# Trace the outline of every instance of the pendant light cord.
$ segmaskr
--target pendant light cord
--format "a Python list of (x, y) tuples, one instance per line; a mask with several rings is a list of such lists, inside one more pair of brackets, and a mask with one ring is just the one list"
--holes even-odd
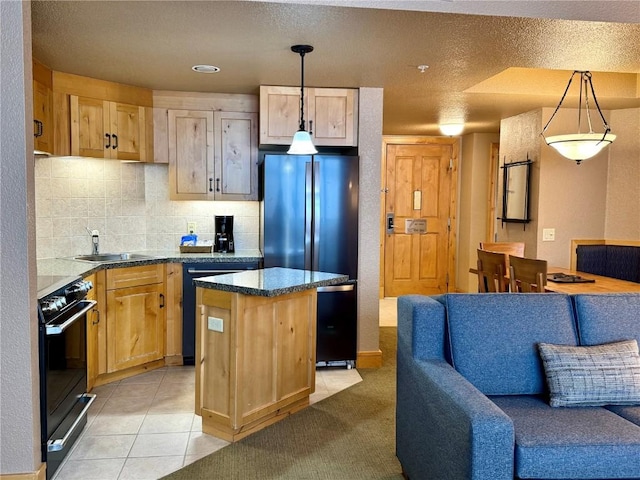
[(301, 50), (300, 54), (301, 58), (301, 85), (300, 89), (301, 93), (300, 100), (300, 121), (299, 130), (305, 130), (304, 113), (304, 60), (305, 52)]

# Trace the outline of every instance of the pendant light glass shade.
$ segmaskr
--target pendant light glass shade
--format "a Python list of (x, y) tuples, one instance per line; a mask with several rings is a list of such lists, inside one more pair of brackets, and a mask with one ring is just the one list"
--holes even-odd
[(298, 53), (301, 58), (301, 75), (300, 98), (300, 119), (299, 130), (294, 134), (291, 146), (287, 152), (288, 154), (299, 155), (309, 155), (318, 153), (311, 139), (311, 133), (306, 131), (304, 117), (304, 55), (313, 51), (313, 47), (309, 45), (294, 45), (290, 48), (294, 53)]
[(604, 148), (615, 140), (616, 135), (608, 133), (604, 135), (597, 133), (587, 133), (583, 134), (569, 134), (546, 137), (546, 143), (558, 151), (563, 156), (569, 159), (579, 162), (590, 158), (598, 154)]
[[(606, 121), (597, 101), (592, 81), (592, 74), (588, 71), (574, 71), (555, 111), (543, 129), (541, 133), (546, 143), (557, 151), (563, 156), (578, 163), (596, 155), (615, 140), (616, 135), (610, 133), (610, 128)], [(581, 83), (578, 110), (577, 132), (546, 137), (543, 135), (560, 108), (569, 90), (573, 79), (576, 74), (580, 75)], [(595, 133), (592, 128), (589, 104), (589, 92), (590, 92), (600, 117), (603, 123), (604, 133)], [(583, 110), (584, 110), (589, 132), (584, 134), (580, 132)]]
[(294, 135), (292, 143), (287, 153), (295, 155), (307, 155), (314, 154), (318, 153), (318, 152), (313, 143), (310, 135), (307, 131), (303, 130), (298, 130)]

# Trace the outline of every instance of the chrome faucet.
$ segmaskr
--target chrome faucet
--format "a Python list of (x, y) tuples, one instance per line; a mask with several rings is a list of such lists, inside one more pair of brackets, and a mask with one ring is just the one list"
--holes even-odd
[(99, 254), (99, 231), (97, 230), (89, 230), (87, 227), (87, 231), (90, 233), (92, 241), (92, 254), (95, 255)]

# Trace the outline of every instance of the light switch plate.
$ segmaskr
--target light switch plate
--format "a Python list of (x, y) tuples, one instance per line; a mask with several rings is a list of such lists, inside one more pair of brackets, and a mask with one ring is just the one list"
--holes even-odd
[(543, 236), (542, 240), (545, 241), (555, 241), (555, 229), (553, 228), (547, 228), (543, 229)]
[(188, 222), (187, 226), (187, 230), (189, 234), (194, 233), (196, 232), (197, 224), (196, 222)]
[(209, 316), (208, 319), (208, 330), (218, 332), (223, 332), (223, 323), (224, 325), (223, 319)]

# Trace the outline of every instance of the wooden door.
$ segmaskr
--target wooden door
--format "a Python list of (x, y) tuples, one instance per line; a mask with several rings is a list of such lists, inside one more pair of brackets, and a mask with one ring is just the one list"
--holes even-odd
[(109, 102), (96, 99), (71, 95), (70, 100), (71, 132), (71, 155), (80, 156), (102, 158), (110, 158), (111, 152), (111, 140), (105, 136), (109, 133)]
[[(449, 274), (452, 269), (453, 247), (450, 235), (450, 228), (454, 215), (452, 211), (453, 155), (451, 144), (434, 143), (413, 145), (386, 145), (386, 215), (393, 215), (393, 228), (386, 231), (384, 258), (384, 295), (393, 297), (410, 293), (429, 294), (443, 293), (448, 291)], [(416, 220), (426, 221), (425, 233), (407, 233), (407, 221)]]
[(162, 359), (164, 354), (164, 334), (162, 309), (163, 301), (163, 284), (152, 284), (140, 286), (107, 291), (107, 364), (109, 373), (157, 360)]
[(312, 133), (314, 144), (318, 146), (357, 146), (357, 100), (356, 89), (309, 88), (307, 97), (309, 114), (308, 119), (314, 123), (307, 124)]
[(145, 139), (146, 135), (145, 108), (139, 106), (113, 102), (110, 102), (109, 106), (110, 114), (110, 122), (109, 131), (112, 136), (111, 141), (111, 150), (108, 157), (121, 160), (139, 161), (144, 159), (146, 146)]
[(168, 110), (169, 151), (169, 167), (170, 199), (175, 200), (208, 200), (213, 199), (214, 187), (213, 169), (214, 125), (212, 111), (202, 111)]
[(257, 139), (257, 113), (223, 112), (215, 111), (214, 116), (214, 173), (214, 200), (244, 200), (249, 201), (258, 199), (258, 175), (257, 162), (258, 158)]

